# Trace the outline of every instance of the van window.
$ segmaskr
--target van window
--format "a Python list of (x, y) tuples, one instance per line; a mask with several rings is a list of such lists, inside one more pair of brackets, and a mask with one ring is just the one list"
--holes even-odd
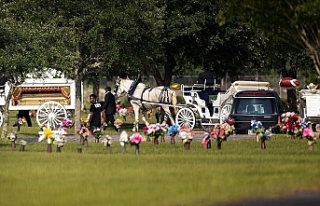
[(275, 99), (273, 98), (237, 98), (234, 103), (236, 104), (235, 107), (235, 114), (274, 114), (275, 112)]

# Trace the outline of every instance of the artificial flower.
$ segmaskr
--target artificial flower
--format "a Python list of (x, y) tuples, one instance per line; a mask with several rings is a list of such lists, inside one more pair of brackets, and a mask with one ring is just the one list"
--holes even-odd
[(145, 127), (147, 127), (147, 136), (157, 138), (161, 136), (165, 136), (164, 135), (168, 127), (168, 125), (162, 125), (159, 123), (155, 123), (157, 124), (149, 124)]
[(168, 129), (168, 135), (171, 135), (169, 136), (177, 134), (179, 131), (179, 126), (175, 124), (171, 125)]
[(107, 135), (102, 139), (101, 143), (102, 142), (105, 146), (113, 144), (112, 143), (112, 137), (108, 135)]
[(126, 131), (122, 131), (120, 135), (119, 142), (122, 147), (124, 147), (129, 141), (128, 135)]
[(142, 136), (137, 132), (136, 132), (132, 134), (129, 139), (131, 144), (140, 144), (143, 140)]
[(43, 130), (39, 132), (39, 134), (40, 136), (38, 141), (40, 142), (41, 141), (45, 139), (46, 139), (48, 144), (52, 144), (54, 139), (54, 136), (52, 131), (51, 128), (47, 127), (42, 127), (41, 129)]
[(8, 139), (12, 142), (15, 142), (17, 139), (17, 133), (18, 132), (15, 131), (11, 132), (9, 136), (8, 135)]
[(180, 126), (179, 132), (179, 136), (182, 140), (183, 143), (191, 142), (193, 138), (194, 134), (194, 131), (190, 128), (183, 126), (181, 128)]
[(120, 127), (123, 123), (120, 119), (117, 118), (114, 123), (114, 126), (119, 129)]

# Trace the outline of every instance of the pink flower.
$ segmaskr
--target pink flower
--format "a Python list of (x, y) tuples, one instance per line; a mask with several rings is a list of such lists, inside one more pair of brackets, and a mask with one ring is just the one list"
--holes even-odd
[(135, 133), (130, 136), (130, 140), (131, 144), (140, 144), (141, 143), (143, 139), (141, 135), (140, 134), (136, 132), (137, 133)]
[(302, 136), (305, 137), (312, 137), (313, 136), (313, 132), (312, 129), (308, 128), (305, 128), (303, 131), (303, 132)]

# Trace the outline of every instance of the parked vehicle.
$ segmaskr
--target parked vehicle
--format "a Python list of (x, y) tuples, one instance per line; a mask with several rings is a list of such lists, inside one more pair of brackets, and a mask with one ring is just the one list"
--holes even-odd
[(251, 125), (252, 120), (260, 121), (264, 127), (268, 129), (280, 124), (281, 120), (281, 114), (287, 111), (282, 103), (280, 97), (275, 91), (271, 90), (248, 90), (244, 91), (241, 91), (235, 94), (232, 106), (230, 113), (230, 117), (234, 120), (235, 124), (235, 133), (242, 133), (246, 132), (250, 134), (252, 130)]

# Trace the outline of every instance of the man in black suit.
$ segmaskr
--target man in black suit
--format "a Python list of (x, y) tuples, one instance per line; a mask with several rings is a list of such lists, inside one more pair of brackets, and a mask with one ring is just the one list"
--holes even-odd
[(115, 97), (111, 92), (111, 87), (107, 86), (105, 89), (105, 95), (103, 109), (103, 120), (104, 118), (103, 126), (105, 131), (109, 121), (112, 125), (113, 125), (115, 130), (118, 131), (118, 129), (114, 124), (115, 121), (114, 116), (116, 112), (116, 106)]

